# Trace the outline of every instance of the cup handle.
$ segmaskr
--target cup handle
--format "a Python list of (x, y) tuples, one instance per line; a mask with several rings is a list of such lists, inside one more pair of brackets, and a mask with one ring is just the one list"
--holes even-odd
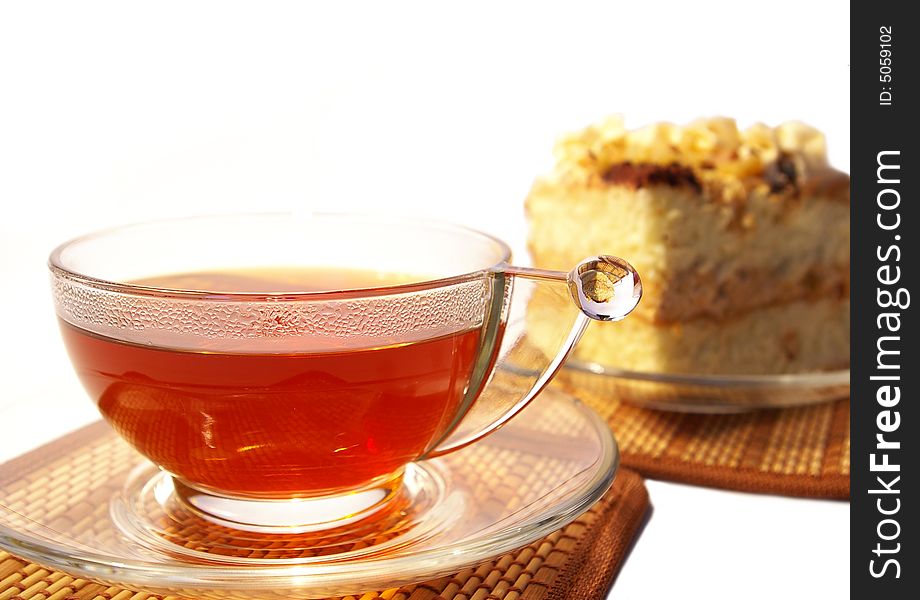
[(492, 288), (491, 300), (495, 305), (488, 310), (483, 330), (485, 353), (475, 368), (471, 384), (455, 422), (448, 427), (446, 432), (420, 459), (434, 458), (467, 446), (500, 428), (540, 393), (558, 371), (591, 320), (618, 321), (626, 317), (638, 304), (643, 292), (639, 275), (628, 262), (615, 256), (601, 255), (584, 260), (569, 272), (520, 267), (506, 264), (496, 266), (490, 273)]

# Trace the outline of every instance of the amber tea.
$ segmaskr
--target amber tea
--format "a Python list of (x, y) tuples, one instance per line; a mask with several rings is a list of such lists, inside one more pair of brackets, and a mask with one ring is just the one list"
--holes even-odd
[[(293, 336), (273, 351), (214, 351), (203, 348), (177, 348), (145, 345), (108, 338), (61, 321), (63, 336), (77, 373), (106, 420), (137, 450), (174, 475), (199, 486), (254, 497), (290, 497), (314, 495), (359, 487), (416, 459), (456, 423), (480, 347), (480, 329), (476, 328), (418, 341), (384, 343), (362, 348), (311, 348), (311, 340)], [(353, 270), (265, 269), (248, 271), (186, 273), (131, 282), (136, 285), (221, 292), (306, 292), (390, 286), (410, 281), (409, 277)]]

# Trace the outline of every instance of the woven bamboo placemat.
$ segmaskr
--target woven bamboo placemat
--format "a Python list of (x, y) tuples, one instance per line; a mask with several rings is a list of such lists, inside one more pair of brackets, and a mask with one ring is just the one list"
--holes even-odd
[(850, 450), (849, 399), (801, 407), (765, 410), (731, 414), (694, 414), (651, 410), (620, 402), (613, 396), (581, 387), (574, 389), (569, 382), (566, 387), (608, 421), (618, 440), (623, 464), (650, 478), (741, 491), (818, 498), (849, 499)]
[[(596, 600), (605, 596), (642, 524), (650, 504), (642, 477), (628, 470), (621, 470), (612, 488), (594, 507), (573, 523), (539, 541), (476, 568), (463, 571), (453, 576), (402, 588), (346, 597), (353, 600), (562, 600)], [(103, 585), (48, 570), (0, 551), (0, 600), (142, 600), (160, 597)]]
[[(603, 598), (619, 569), (631, 543), (641, 527), (650, 502), (641, 476), (621, 468), (611, 489), (590, 510), (568, 526), (528, 546), (475, 568), (433, 581), (399, 589), (375, 591), (359, 597), (363, 600), (377, 598), (405, 600), (556, 599), (563, 598), (584, 599)], [(53, 530), (77, 532), (92, 536), (97, 545), (116, 533), (109, 520), (109, 499), (121, 488), (124, 476), (137, 464), (138, 456), (100, 421), (0, 466), (0, 511), (5, 510), (6, 527), (35, 528), (34, 519)], [(159, 597), (116, 588), (117, 578), (103, 585), (44, 568), (0, 551), (0, 600), (23, 599), (141, 599)], [(551, 461), (523, 452), (514, 452), (499, 446), (484, 449), (468, 461), (460, 461), (454, 468), (469, 469), (470, 485), (490, 487), (492, 501), (526, 502), (527, 482), (566, 464), (566, 457)], [(266, 551), (284, 554), (289, 544), (297, 556), (308, 551), (299, 540), (266, 540)], [(551, 424), (539, 420), (534, 424), (564, 428), (564, 420)], [(215, 548), (234, 549), (218, 544), (224, 537), (216, 531)], [(494, 472), (502, 471), (501, 485), (495, 485)]]

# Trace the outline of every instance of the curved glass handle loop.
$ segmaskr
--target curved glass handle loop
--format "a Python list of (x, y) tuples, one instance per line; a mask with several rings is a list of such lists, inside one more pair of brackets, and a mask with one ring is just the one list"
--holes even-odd
[(490, 288), (482, 331), (481, 352), (457, 417), (447, 428), (446, 432), (421, 458), (433, 458), (461, 448), (478, 440), (501, 427), (539, 394), (557, 372), (591, 320), (617, 321), (626, 317), (639, 302), (642, 292), (641, 281), (634, 268), (622, 258), (603, 255), (584, 260), (569, 273), (501, 264), (489, 272)]

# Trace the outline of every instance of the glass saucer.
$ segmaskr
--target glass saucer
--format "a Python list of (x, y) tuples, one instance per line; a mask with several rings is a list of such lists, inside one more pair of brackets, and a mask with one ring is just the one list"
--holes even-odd
[(108, 585), (164, 595), (185, 595), (210, 598), (319, 598), (386, 589), (448, 575), (533, 542), (576, 519), (603, 495), (614, 479), (620, 455), (608, 426), (592, 411), (562, 391), (546, 390), (522, 413), (499, 431), (462, 451), (406, 467), (404, 490), (394, 509), (337, 530), (297, 534), (270, 534), (232, 529), (206, 521), (175, 500), (171, 480), (137, 454), (102, 422), (97, 422), (0, 466), (0, 547), (44, 566)]
[(563, 370), (557, 377), (577, 389), (603, 394), (631, 404), (658, 410), (704, 413), (733, 413), (762, 409), (792, 407), (821, 403), (849, 397), (851, 372), (847, 369), (836, 371), (773, 375), (700, 375), (638, 372), (570, 358), (566, 363)]

